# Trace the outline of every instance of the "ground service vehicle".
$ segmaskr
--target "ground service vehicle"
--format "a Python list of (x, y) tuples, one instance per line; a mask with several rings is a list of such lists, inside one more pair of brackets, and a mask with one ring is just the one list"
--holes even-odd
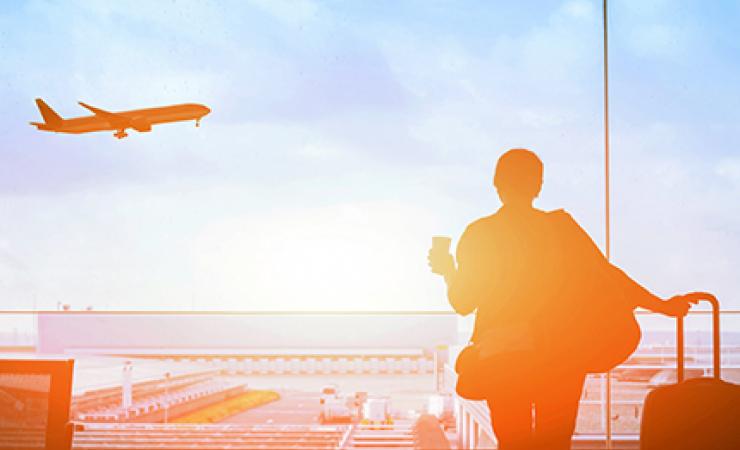
[(320, 404), (324, 404), (327, 399), (336, 397), (339, 393), (338, 387), (334, 384), (328, 384), (323, 387), (321, 391)]
[(362, 423), (374, 425), (385, 425), (393, 423), (390, 411), (390, 403), (388, 398), (384, 397), (368, 397), (362, 407)]
[(318, 420), (323, 424), (328, 423), (334, 423), (343, 422), (341, 423), (351, 422), (353, 418), (353, 411), (348, 404), (348, 399), (340, 397), (335, 397), (331, 398), (326, 398), (323, 403), (321, 412)]

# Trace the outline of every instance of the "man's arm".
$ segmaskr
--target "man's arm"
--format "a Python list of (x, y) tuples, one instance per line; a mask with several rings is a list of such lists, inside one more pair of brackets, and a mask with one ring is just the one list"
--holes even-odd
[(464, 272), (461, 272), (458, 265), (458, 269), (454, 272), (444, 277), (447, 284), (447, 294), (449, 303), (457, 313), (464, 316), (474, 312), (477, 308), (477, 298), (471, 291), (465, 279)]
[(618, 284), (626, 290), (625, 294), (629, 299), (634, 301), (635, 306), (641, 307), (654, 312), (663, 312), (664, 300), (660, 298), (638, 283), (617, 266), (611, 264), (610, 269), (613, 273)]
[(601, 267), (596, 269), (610, 271), (617, 287), (623, 289), (626, 297), (637, 307), (641, 307), (650, 311), (671, 316), (684, 316), (689, 308), (689, 303), (696, 303), (693, 299), (686, 296), (678, 295), (665, 300), (657, 296), (629, 276), (622, 270), (609, 262), (587, 233), (577, 223), (568, 213), (561, 211), (569, 227), (573, 231), (569, 233), (576, 241), (572, 243), (579, 248), (583, 249), (584, 253), (590, 254), (591, 263)]
[(433, 272), (443, 275), (447, 286), (447, 294), (449, 303), (458, 314), (467, 315), (475, 311), (477, 307), (477, 300), (481, 294), (476, 288), (476, 273), (474, 240), (469, 226), (460, 239), (457, 249), (457, 266), (451, 254), (444, 255), (429, 253), (429, 264)]
[(673, 317), (685, 316), (690, 308), (690, 304), (695, 304), (702, 296), (690, 295), (677, 295), (664, 300), (654, 294), (627, 275), (626, 273), (616, 266), (612, 265), (613, 269), (623, 285), (628, 289), (627, 295), (636, 300), (636, 306), (641, 307), (655, 313), (658, 313)]

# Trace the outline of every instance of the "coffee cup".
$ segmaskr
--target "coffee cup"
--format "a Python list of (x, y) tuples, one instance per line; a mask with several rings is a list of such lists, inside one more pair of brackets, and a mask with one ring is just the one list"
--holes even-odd
[(450, 254), (450, 248), (452, 240), (450, 237), (444, 236), (432, 236), (432, 247), (431, 251), (436, 254)]

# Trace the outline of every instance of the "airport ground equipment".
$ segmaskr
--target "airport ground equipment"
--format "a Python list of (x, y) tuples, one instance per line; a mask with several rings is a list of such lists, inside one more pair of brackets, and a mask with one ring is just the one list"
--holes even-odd
[(390, 408), (390, 399), (386, 397), (368, 397), (365, 401), (362, 407), (362, 413), (361, 424), (373, 426), (376, 425), (380, 426), (393, 424)]
[(320, 404), (324, 404), (327, 399), (336, 397), (338, 394), (338, 387), (334, 384), (330, 384), (322, 387), (321, 393)]
[(320, 414), (320, 420), (321, 424), (342, 422), (349, 423), (353, 421), (354, 415), (352, 408), (350, 408), (348, 398), (338, 395), (333, 397), (325, 399), (322, 403), (322, 410)]
[(684, 367), (684, 335), (683, 318), (677, 318), (677, 384), (659, 387), (650, 392), (645, 400), (640, 433), (640, 450), (680, 450), (684, 449), (723, 450), (740, 450), (740, 386), (721, 380), (720, 327), (719, 303), (713, 295), (707, 294), (704, 298), (712, 304), (713, 340), (713, 376), (685, 380)]
[(341, 422), (348, 423), (353, 422), (354, 416), (354, 412), (352, 406), (354, 406), (354, 399), (340, 393), (336, 384), (330, 384), (322, 387), (320, 400), (321, 408), (321, 412), (319, 418), (320, 424)]

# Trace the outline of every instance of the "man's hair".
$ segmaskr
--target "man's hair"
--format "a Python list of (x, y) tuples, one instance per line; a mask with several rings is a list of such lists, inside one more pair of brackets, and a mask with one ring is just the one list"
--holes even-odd
[(496, 166), (494, 178), (494, 186), (500, 191), (506, 192), (510, 194), (519, 195), (534, 198), (538, 196), (542, 185), (543, 175), (543, 163), (535, 153), (529, 150), (520, 148), (516, 148), (507, 151), (499, 159)]

